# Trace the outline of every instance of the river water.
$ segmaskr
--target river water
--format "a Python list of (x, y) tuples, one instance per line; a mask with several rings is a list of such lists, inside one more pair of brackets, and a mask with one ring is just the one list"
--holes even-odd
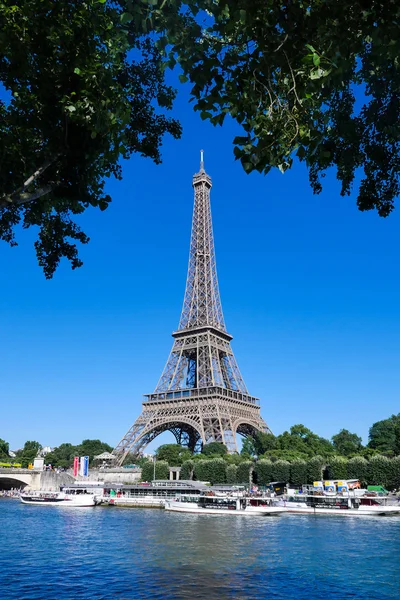
[(277, 517), (238, 517), (174, 514), (155, 509), (77, 508), (26, 506), (13, 499), (1, 499), (0, 504), (0, 596), (1, 600), (128, 599), (254, 599), (269, 598), (291, 600), (314, 599), (392, 599), (400, 597), (400, 518), (383, 518), (375, 517), (353, 518), (289, 515)]

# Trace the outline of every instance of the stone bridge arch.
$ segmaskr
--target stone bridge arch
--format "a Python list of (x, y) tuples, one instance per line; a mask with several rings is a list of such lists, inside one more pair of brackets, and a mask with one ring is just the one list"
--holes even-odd
[(0, 490), (9, 490), (13, 488), (28, 487), (35, 489), (40, 489), (40, 472), (27, 470), (16, 470), (0, 469)]

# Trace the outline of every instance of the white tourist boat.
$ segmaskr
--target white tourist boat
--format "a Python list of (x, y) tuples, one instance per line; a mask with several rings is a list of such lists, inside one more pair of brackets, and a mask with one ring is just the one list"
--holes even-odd
[(23, 504), (37, 505), (79, 507), (92, 507), (101, 502), (94, 494), (87, 493), (82, 490), (78, 490), (66, 488), (59, 492), (55, 491), (46, 491), (42, 490), (30, 492), (21, 492), (20, 499)]
[(265, 499), (265, 502), (250, 503), (250, 499), (244, 496), (226, 496), (208, 495), (207, 494), (194, 496), (182, 496), (174, 500), (168, 500), (165, 504), (165, 510), (175, 512), (198, 514), (213, 514), (237, 516), (276, 516), (282, 513), (287, 512), (285, 507), (278, 506), (274, 506)]
[(367, 516), (383, 516), (400, 515), (400, 506), (392, 505), (386, 505), (382, 503), (370, 504), (364, 504), (361, 497), (356, 495), (322, 494), (298, 494), (282, 497), (276, 504), (286, 509), (287, 513), (322, 515), (341, 516), (345, 517), (352, 516), (360, 517)]

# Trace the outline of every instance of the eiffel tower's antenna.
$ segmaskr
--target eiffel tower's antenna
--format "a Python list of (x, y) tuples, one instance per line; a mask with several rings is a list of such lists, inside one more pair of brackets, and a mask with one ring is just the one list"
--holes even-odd
[(113, 451), (117, 463), (121, 465), (127, 453), (137, 453), (162, 432), (168, 430), (172, 431), (178, 443), (186, 445), (192, 450), (212, 441), (224, 442), (230, 452), (238, 452), (237, 435), (252, 436), (258, 431), (271, 432), (260, 414), (259, 400), (249, 395), (241, 375), (231, 347), (232, 336), (226, 331), (218, 285), (210, 201), (211, 179), (204, 169), (204, 151), (200, 150), (200, 171), (193, 176), (194, 202), (188, 271), (183, 306), (178, 330), (173, 333), (174, 343), (169, 357), (154, 393), (146, 396), (142, 413)]

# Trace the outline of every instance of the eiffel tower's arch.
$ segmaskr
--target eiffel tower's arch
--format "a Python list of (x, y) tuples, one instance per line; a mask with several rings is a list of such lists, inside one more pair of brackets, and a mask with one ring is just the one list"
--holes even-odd
[(163, 431), (171, 430), (176, 440), (194, 449), (201, 443), (220, 441), (226, 445), (230, 453), (239, 451), (236, 434), (248, 436), (258, 431), (271, 432), (260, 414), (259, 400), (249, 395), (231, 347), (232, 336), (226, 330), (220, 297), (216, 265), (210, 199), (211, 179), (204, 169), (203, 152), (201, 151), (200, 171), (193, 176), (194, 202), (188, 271), (183, 305), (178, 330), (173, 333), (174, 341), (170, 355), (154, 392), (146, 396), (141, 414), (113, 451), (116, 463), (121, 464), (128, 453), (142, 449)]
[(163, 422), (153, 423), (147, 423), (143, 428), (139, 428), (136, 432), (129, 433), (120, 443), (126, 442), (125, 451), (122, 460), (117, 461), (121, 464), (128, 453), (138, 454), (144, 450), (148, 444), (149, 444), (162, 433), (169, 431), (173, 434), (178, 444), (188, 447), (193, 452), (201, 448), (202, 437), (199, 424), (190, 419), (178, 419), (175, 417), (170, 417)]
[(239, 421), (234, 424), (234, 433), (242, 436), (246, 438), (249, 437), (254, 438), (258, 432), (265, 432), (265, 428), (261, 427), (259, 422), (247, 420), (243, 421)]

